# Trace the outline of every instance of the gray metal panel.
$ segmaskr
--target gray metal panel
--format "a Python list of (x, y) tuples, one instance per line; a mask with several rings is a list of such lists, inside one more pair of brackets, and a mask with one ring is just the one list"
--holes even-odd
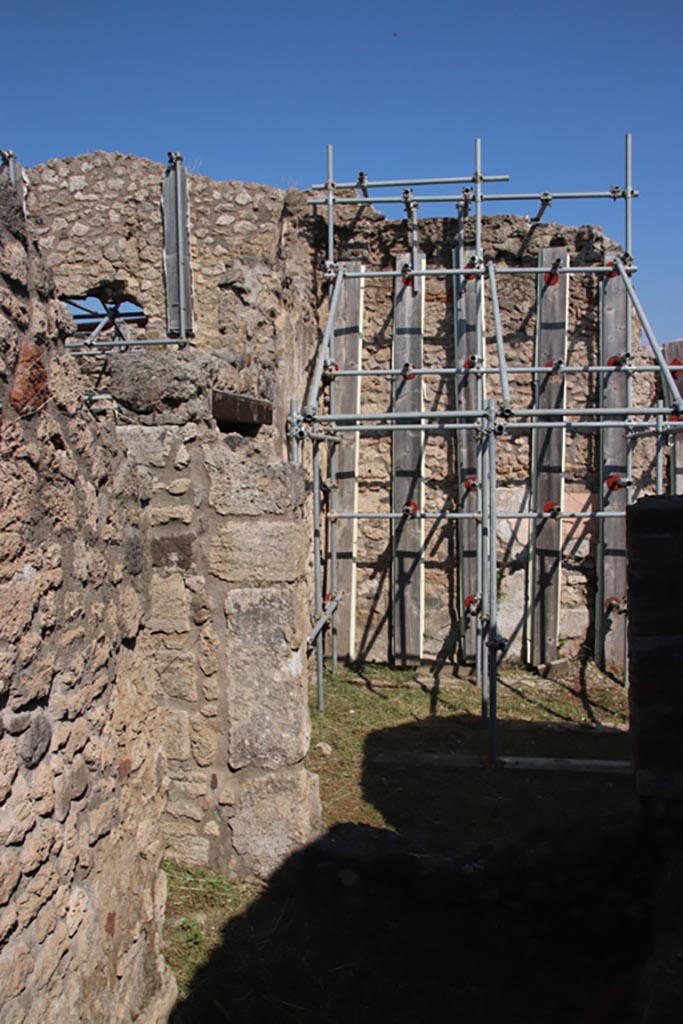
[[(600, 668), (619, 674), (623, 673), (625, 665), (626, 618), (623, 613), (626, 603), (626, 524), (624, 518), (607, 518), (599, 521), (600, 537), (597, 582), (595, 629), (595, 658)], [(601, 286), (601, 342), (600, 365), (609, 365), (611, 360), (626, 355), (628, 346), (627, 325), (629, 313), (628, 295), (621, 277), (606, 277)], [(608, 482), (615, 477), (625, 480), (628, 472), (628, 459), (626, 431), (618, 427), (600, 430), (599, 459), (601, 508), (606, 511), (625, 511), (627, 504), (627, 486), (610, 489)], [(611, 373), (601, 375), (601, 405), (606, 408), (628, 408), (629, 389), (627, 372), (618, 369)], [(607, 263), (620, 255), (616, 253), (606, 253), (605, 259)], [(614, 413), (609, 419), (626, 419)]]
[[(683, 432), (677, 432), (672, 435), (673, 443), (670, 450), (669, 473), (669, 490), (672, 495), (683, 495)], [(661, 345), (667, 363), (671, 364), (674, 359), (679, 359), (683, 365), (683, 341), (675, 341)], [(676, 370), (674, 374), (679, 391), (683, 396), (683, 372), (679, 378)], [(664, 400), (668, 402), (666, 396)]]
[[(475, 520), (463, 520), (458, 523), (458, 574), (457, 587), (460, 628), (460, 660), (464, 663), (473, 663), (476, 656), (477, 640), (476, 619), (467, 613), (466, 601), (468, 597), (478, 595), (478, 575), (477, 560), (479, 528)], [(473, 358), (481, 359), (480, 333), (477, 326), (480, 316), (481, 279), (467, 280), (459, 276), (453, 278), (455, 295), (455, 365), (462, 368)], [(457, 511), (476, 513), (479, 501), (477, 489), (481, 486), (481, 481), (477, 481), (477, 444), (474, 430), (456, 431), (457, 482)], [(483, 395), (481, 379), (473, 372), (456, 376), (455, 391), (456, 410), (472, 410), (477, 408)], [(474, 248), (464, 248), (459, 261), (457, 249), (453, 254), (453, 266), (467, 266), (475, 253)], [(475, 488), (467, 489), (467, 480), (475, 482)]]
[(189, 228), (189, 205), (187, 185), (187, 173), (181, 158), (172, 159), (166, 170), (162, 185), (162, 206), (164, 229), (164, 263), (167, 305), (167, 326), (169, 337), (185, 338), (194, 334), (190, 237)]
[[(531, 555), (529, 567), (528, 610), (529, 634), (528, 659), (532, 665), (537, 666), (556, 660), (558, 654), (562, 532), (561, 519), (545, 518), (533, 522), (531, 533)], [(566, 358), (566, 330), (569, 275), (561, 274), (547, 282), (545, 274), (538, 277), (538, 308), (535, 364), (542, 367)], [(563, 492), (564, 450), (564, 429), (541, 429), (533, 431), (531, 450), (531, 474), (532, 508), (541, 513), (551, 501), (561, 508)], [(564, 376), (557, 374), (538, 374), (535, 407), (550, 410), (563, 407), (565, 400)], [(539, 266), (552, 266), (558, 259), (563, 267), (568, 264), (567, 248), (550, 246), (539, 253)]]
[[(355, 614), (356, 610), (356, 584), (357, 520), (341, 519), (337, 526), (337, 553), (338, 557), (337, 586), (344, 595), (337, 615), (338, 653), (340, 657), (354, 660), (356, 656)], [(345, 279), (335, 317), (334, 346), (334, 359), (340, 370), (360, 370), (362, 357), (363, 279)], [(343, 440), (337, 447), (336, 475), (338, 486), (336, 505), (337, 511), (355, 513), (358, 509), (358, 474), (359, 434), (348, 433), (342, 435)], [(361, 377), (341, 377), (334, 381), (331, 391), (331, 412), (335, 414), (354, 414), (360, 411)], [(358, 261), (347, 261), (341, 264), (347, 272), (361, 272), (365, 267)]]
[[(424, 589), (423, 580), (423, 520), (405, 516), (400, 520), (392, 520), (392, 658), (396, 665), (411, 665), (418, 663), (422, 655)], [(423, 511), (423, 433), (419, 427), (423, 401), (421, 377), (417, 376), (412, 379), (397, 377), (393, 389), (393, 409), (399, 412), (416, 412), (416, 429), (394, 432), (392, 446), (392, 511), (401, 513), (409, 502), (414, 502), (419, 512)], [(401, 369), (406, 363), (421, 368), (423, 361), (423, 330), (424, 278), (415, 278), (413, 283), (405, 284), (399, 276), (395, 280), (392, 366)], [(396, 258), (396, 269), (400, 270), (412, 260), (408, 253)], [(424, 268), (425, 258), (420, 254), (418, 270)]]

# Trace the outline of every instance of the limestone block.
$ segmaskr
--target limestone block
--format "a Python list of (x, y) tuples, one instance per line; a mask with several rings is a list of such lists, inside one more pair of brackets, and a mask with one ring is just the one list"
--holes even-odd
[(13, 786), (10, 800), (6, 801), (0, 812), (0, 844), (13, 845), (21, 843), (28, 832), (34, 827), (37, 817), (35, 809), (30, 799), (30, 788), (21, 773), (16, 778)]
[(171, 523), (178, 522), (188, 525), (192, 522), (193, 514), (193, 506), (183, 505), (159, 506), (150, 508), (148, 513), (150, 525), (154, 527)]
[(209, 720), (201, 714), (196, 714), (191, 717), (190, 728), (190, 736), (192, 753), (197, 764), (203, 767), (209, 766), (215, 762), (219, 735), (219, 728), (216, 720)]
[(281, 462), (274, 462), (270, 450), (250, 439), (239, 437), (231, 437), (223, 442), (203, 445), (204, 459), (210, 482), (209, 503), (220, 515), (257, 515), (282, 514), (298, 508), (303, 504), (305, 493), (305, 481), (303, 467)]
[(305, 641), (305, 588), (300, 587), (231, 590), (226, 597), (226, 645), (227, 689), (230, 711), (228, 760), (233, 770), (251, 764), (271, 768), (300, 761), (307, 752), (310, 733), (306, 696), (306, 678), (303, 648)]
[(162, 692), (169, 697), (181, 699), (190, 702), (198, 700), (198, 691), (197, 668), (193, 652), (160, 649), (155, 658), (157, 674)]
[(185, 712), (168, 709), (162, 709), (162, 740), (164, 752), (169, 760), (188, 760), (191, 755), (189, 717)]
[(248, 873), (265, 879), (295, 849), (310, 839), (312, 824), (319, 812), (316, 777), (311, 775), (301, 766), (274, 772), (245, 773), (240, 779), (237, 804), (230, 822), (234, 847)]
[(173, 446), (179, 435), (179, 428), (175, 426), (139, 426), (122, 426), (117, 428), (117, 435), (131, 460), (135, 463), (145, 466), (159, 469), (165, 467), (169, 458)]
[(46, 821), (32, 830), (26, 838), (22, 847), (20, 856), (22, 872), (26, 874), (32, 874), (48, 857), (55, 841), (55, 829), (53, 821)]
[(170, 633), (186, 633), (190, 630), (189, 596), (184, 584), (182, 576), (178, 573), (166, 576), (156, 573), (151, 578), (149, 589), (149, 609), (146, 623), (151, 632)]
[(250, 521), (228, 522), (217, 531), (211, 542), (209, 558), (210, 570), (212, 574), (232, 584), (240, 584), (246, 586), (266, 586), (273, 583), (289, 583), (301, 578), (305, 572), (308, 549), (308, 539), (303, 522), (299, 520), (291, 521), (264, 519), (259, 522), (257, 527)]

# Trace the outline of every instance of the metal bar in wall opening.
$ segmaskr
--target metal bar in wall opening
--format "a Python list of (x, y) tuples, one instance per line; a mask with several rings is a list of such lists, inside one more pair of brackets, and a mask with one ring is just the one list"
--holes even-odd
[[(338, 657), (352, 661), (356, 658), (356, 622), (357, 520), (343, 518), (344, 514), (356, 514), (358, 509), (358, 483), (359, 433), (347, 436), (336, 448), (336, 510), (341, 514), (337, 534), (337, 588), (344, 596), (337, 613)], [(343, 371), (357, 371), (361, 369), (362, 353), (363, 310), (364, 284), (361, 278), (345, 281), (337, 309), (334, 328), (334, 363)], [(333, 415), (358, 413), (360, 409), (361, 380), (359, 376), (335, 376), (330, 397), (330, 408)], [(342, 264), (345, 271), (361, 269), (360, 261), (349, 261)]]
[(162, 206), (164, 230), (164, 261), (167, 307), (167, 329), (170, 337), (185, 338), (194, 335), (193, 316), (193, 301), (187, 172), (180, 154), (170, 153), (168, 166), (165, 172), (162, 187)]
[[(483, 355), (479, 328), (481, 291), (478, 279), (454, 278), (454, 298), (455, 360), (456, 368), (470, 369), (455, 381), (455, 407), (458, 412), (466, 411), (470, 413), (481, 408), (482, 381), (475, 371), (479, 366)], [(478, 572), (481, 546), (481, 522), (471, 518), (459, 524), (457, 535), (457, 599), (460, 630), (459, 657), (463, 664), (477, 663), (478, 605), (481, 600), (482, 587)], [(481, 468), (475, 431), (480, 423), (470, 420), (472, 430), (457, 430), (456, 452), (457, 480), (457, 510), (471, 515), (480, 511), (481, 497)], [(475, 257), (475, 249), (470, 246), (453, 251), (454, 265), (465, 266)]]
[[(319, 621), (323, 613), (322, 560), (322, 531), (320, 463), (319, 443), (314, 441), (313, 446), (312, 472), (313, 476), (313, 516), (314, 538), (314, 597), (316, 621)], [(315, 638), (318, 711), (323, 712), (325, 707), (324, 692), (324, 658), (323, 631), (319, 630)]]
[[(621, 517), (605, 517), (599, 523), (599, 534), (595, 625), (595, 659), (601, 669), (623, 677), (626, 652), (626, 551), (625, 520)], [(604, 511), (625, 512), (630, 484), (628, 440), (625, 427), (610, 427), (601, 431), (599, 437), (599, 506)], [(629, 350), (627, 325), (630, 314), (630, 306), (623, 280), (618, 276), (604, 278), (601, 283), (600, 326), (600, 364), (607, 365), (628, 360)], [(620, 417), (611, 410), (628, 406), (628, 379), (626, 375), (617, 372), (600, 377), (600, 403), (613, 420)], [(610, 253), (605, 262), (618, 258), (619, 253)]]
[[(421, 378), (407, 374), (393, 384), (393, 408), (396, 413), (414, 417), (414, 429), (395, 434), (392, 444), (392, 511), (402, 513), (401, 521), (392, 521), (392, 550), (391, 653), (394, 664), (404, 666), (418, 665), (422, 656), (424, 605), (424, 536), (423, 521), (412, 516), (413, 511), (421, 512), (423, 501), (423, 458), (424, 434), (421, 428), (423, 401)], [(424, 284), (412, 278), (396, 278), (394, 295), (394, 317), (392, 366), (422, 366), (423, 356)], [(410, 263), (410, 253), (397, 256), (396, 264), (399, 269)], [(419, 253), (418, 268), (424, 267), (425, 256)]]
[[(527, 659), (532, 666), (539, 666), (557, 660), (561, 577), (562, 525), (559, 519), (550, 516), (531, 527), (527, 606)], [(538, 279), (536, 346), (535, 364), (541, 366), (565, 361), (568, 296), (568, 276), (551, 272)], [(534, 430), (531, 447), (531, 508), (536, 511), (562, 508), (565, 430)], [(535, 408), (546, 410), (548, 420), (564, 406), (565, 378), (560, 375), (548, 375), (536, 382)], [(568, 266), (568, 253), (566, 247), (551, 247), (542, 250), (538, 257), (541, 265), (564, 267)]]

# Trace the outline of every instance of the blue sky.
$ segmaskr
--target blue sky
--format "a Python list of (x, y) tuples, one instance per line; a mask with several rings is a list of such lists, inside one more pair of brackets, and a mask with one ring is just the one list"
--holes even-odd
[[(683, 337), (683, 189), (682, 100), (683, 7), (673, 2), (564, 2), (412, 3), (381, 0), (366, 4), (216, 2), (208, 0), (100, 4), (43, 0), (4, 0), (4, 96), (0, 148), (12, 148), (25, 165), (98, 149), (132, 152), (164, 162), (169, 149), (182, 151), (189, 170), (215, 177), (305, 187), (325, 177), (325, 143), (334, 143), (336, 180), (352, 180), (361, 168), (374, 178), (471, 174), (474, 137), (482, 137), (484, 172), (511, 174), (510, 191), (602, 190), (624, 182), (623, 141), (626, 131), (634, 136), (634, 183), (642, 195), (634, 204), (634, 255), (640, 269), (634, 281), (660, 341)], [(597, 223), (621, 242), (623, 238), (623, 203), (555, 203), (547, 215), (566, 224)], [(535, 214), (533, 203), (514, 212)]]

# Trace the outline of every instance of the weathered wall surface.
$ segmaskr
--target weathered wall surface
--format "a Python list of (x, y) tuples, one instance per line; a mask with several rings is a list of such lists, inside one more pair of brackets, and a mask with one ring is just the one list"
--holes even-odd
[(137, 530), (138, 486), (108, 424), (97, 424), (81, 407), (83, 385), (73, 361), (58, 352), (66, 324), (47, 274), (27, 236), (24, 217), (5, 176), (0, 176), (0, 675), (0, 1015), (6, 1024), (40, 1021), (161, 1021), (174, 991), (159, 951), (165, 896), (158, 823), (165, 800), (166, 770), (161, 740), (161, 722), (145, 665), (140, 550)]
[[(303, 768), (309, 740), (305, 644), (309, 623), (306, 575), (309, 547), (303, 469), (285, 462), (285, 417), (290, 398), (301, 391), (305, 365), (314, 347), (316, 316), (310, 221), (303, 196), (262, 186), (215, 182), (191, 175), (189, 186), (196, 336), (183, 352), (170, 348), (113, 354), (96, 368), (116, 402), (119, 443), (142, 483), (140, 526), (142, 575), (147, 602), (146, 666), (162, 720), (171, 781), (162, 825), (167, 849), (174, 856), (243, 877), (268, 875), (296, 845), (307, 840), (319, 812), (315, 779)], [(147, 337), (166, 337), (160, 192), (164, 168), (147, 160), (97, 153), (32, 169), (29, 206), (40, 227), (40, 244), (62, 296), (108, 292), (138, 302), (149, 316)], [(273, 402), (274, 426), (261, 428), (256, 437), (220, 433), (210, 411), (214, 387)]]

